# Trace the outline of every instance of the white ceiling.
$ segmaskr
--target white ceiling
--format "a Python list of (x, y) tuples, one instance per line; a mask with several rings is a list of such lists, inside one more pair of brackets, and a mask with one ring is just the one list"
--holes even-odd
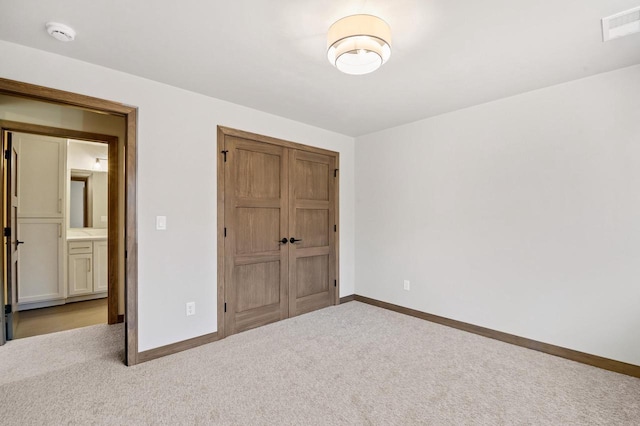
[[(640, 34), (602, 43), (600, 18), (640, 5), (640, 0), (323, 0), (248, 0), (220, 1), (184, 0), (0, 0), (0, 39), (64, 55), (119, 70), (353, 136), (360, 135), (512, 95), (640, 63)], [(363, 76), (344, 75), (331, 66), (326, 59), (326, 30), (335, 20), (354, 13), (376, 14), (387, 21), (392, 29), (392, 59), (375, 73)], [(62, 44), (47, 35), (44, 24), (49, 21), (63, 22), (78, 31), (76, 41)]]

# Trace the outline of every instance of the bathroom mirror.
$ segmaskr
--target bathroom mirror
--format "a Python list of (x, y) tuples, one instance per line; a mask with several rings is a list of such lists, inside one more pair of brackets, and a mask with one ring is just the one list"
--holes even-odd
[(71, 180), (68, 184), (69, 228), (107, 228), (108, 194), (107, 190), (108, 160), (108, 148), (107, 144), (95, 142), (83, 141), (69, 139), (67, 147), (67, 165), (69, 172), (67, 176)]
[(80, 170), (72, 169), (70, 175), (69, 208), (70, 206), (70, 228), (107, 228), (107, 173), (102, 171)]
[(70, 185), (70, 228), (80, 228), (89, 227), (88, 196), (88, 177), (82, 176), (73, 176), (72, 174)]

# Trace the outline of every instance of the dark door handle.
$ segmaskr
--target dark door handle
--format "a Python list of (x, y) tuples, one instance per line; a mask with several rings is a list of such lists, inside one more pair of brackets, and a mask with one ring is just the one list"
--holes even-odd
[(20, 244), (24, 244), (24, 241), (22, 241), (16, 240), (16, 249)]
[(291, 237), (289, 241), (289, 242), (293, 244), (293, 243), (303, 241), (300, 239), (296, 239), (293, 237)]
[(282, 240), (278, 241), (283, 244), (287, 244), (288, 240), (286, 238), (282, 238)]

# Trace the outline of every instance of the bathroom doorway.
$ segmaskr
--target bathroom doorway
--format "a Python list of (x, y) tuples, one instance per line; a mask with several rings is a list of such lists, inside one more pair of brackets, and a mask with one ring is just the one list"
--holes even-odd
[(6, 337), (9, 340), (104, 323), (112, 324), (123, 320), (118, 314), (118, 265), (116, 241), (110, 239), (109, 225), (118, 222), (118, 136), (94, 134), (22, 123), (2, 121), (3, 143), (5, 150), (4, 166), (5, 244), (5, 297), (10, 307), (7, 314)]
[[(109, 157), (118, 156), (118, 162), (111, 161), (109, 166), (115, 168), (115, 173), (109, 173), (110, 178), (117, 179), (117, 214), (109, 213), (108, 222), (108, 250), (109, 286), (116, 286), (118, 293), (116, 308), (112, 310), (112, 299), (109, 299), (109, 323), (124, 320), (124, 361), (127, 366), (139, 363), (137, 305), (137, 174), (137, 108), (116, 102), (12, 80), (0, 78), (0, 134), (5, 135), (5, 125), (32, 126), (51, 126), (56, 132), (54, 136), (60, 137), (100, 141), (102, 137), (94, 138), (96, 134), (110, 134), (98, 123), (105, 119), (118, 121), (117, 143), (109, 143)], [(0, 276), (3, 281), (5, 315), (0, 315), (0, 345), (4, 344), (6, 336), (7, 315), (13, 313), (13, 302), (7, 293), (10, 282), (6, 279), (9, 268), (4, 257), (2, 264), (3, 272)], [(20, 103), (29, 104), (38, 103), (43, 110), (35, 120), (29, 106)], [(0, 217), (5, 224), (8, 216), (6, 208), (0, 210)], [(0, 175), (6, 176), (3, 160)], [(7, 129), (24, 132), (25, 128)], [(4, 237), (6, 247), (11, 237)]]

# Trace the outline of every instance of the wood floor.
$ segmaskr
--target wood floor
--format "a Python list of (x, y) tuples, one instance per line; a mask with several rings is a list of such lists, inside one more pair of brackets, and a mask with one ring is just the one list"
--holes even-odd
[(37, 309), (20, 312), (15, 335), (16, 339), (34, 336), (72, 329), (94, 325), (107, 323), (107, 298), (71, 303), (54, 307)]

